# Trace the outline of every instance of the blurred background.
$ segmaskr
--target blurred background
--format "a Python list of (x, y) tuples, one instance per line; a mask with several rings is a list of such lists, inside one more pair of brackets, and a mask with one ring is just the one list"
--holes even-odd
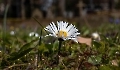
[(120, 15), (119, 14), (120, 4), (120, 0), (0, 0), (0, 24), (3, 23), (3, 19), (5, 11), (6, 6), (8, 5), (7, 18), (7, 24), (10, 25), (24, 25), (28, 24), (32, 26), (36, 24), (37, 24), (33, 17), (37, 20), (42, 24), (44, 25), (48, 24), (52, 21), (56, 21), (61, 20), (67, 21), (72, 23), (76, 23), (80, 26), (84, 25), (84, 24), (88, 26), (98, 26), (102, 24), (106, 24), (110, 22), (111, 23), (120, 23), (119, 20)]

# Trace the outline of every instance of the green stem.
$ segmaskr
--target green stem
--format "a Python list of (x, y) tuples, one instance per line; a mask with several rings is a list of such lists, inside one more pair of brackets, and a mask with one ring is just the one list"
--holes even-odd
[(41, 45), (42, 37), (41, 39), (42, 33), (42, 28), (40, 34), (39, 45)]
[[(33, 17), (35, 21), (39, 22), (38, 23), (42, 28), (43, 29), (44, 29), (43, 25), (35, 18)], [(45, 29), (44, 31), (48, 34), (49, 34)]]
[(6, 26), (7, 18), (7, 14), (9, 6), (8, 3), (5, 8), (5, 11), (3, 21), (3, 28), (2, 37), (3, 43), (2, 43), (3, 55), (4, 55), (6, 49), (5, 45), (6, 33)]
[(6, 27), (7, 15), (8, 10), (9, 6), (8, 3), (5, 8), (5, 10), (3, 22), (3, 38), (7, 37), (6, 36)]
[(57, 64), (59, 64), (59, 59), (60, 51), (62, 44), (62, 40), (60, 39), (58, 39), (59, 41), (58, 51), (57, 56)]
[(58, 56), (60, 54), (60, 50), (62, 45), (62, 42), (63, 41), (59, 40), (59, 44), (58, 51)]

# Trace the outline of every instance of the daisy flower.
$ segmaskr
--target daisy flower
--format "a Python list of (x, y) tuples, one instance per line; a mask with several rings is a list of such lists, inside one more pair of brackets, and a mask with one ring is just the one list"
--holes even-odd
[(100, 35), (96, 32), (94, 33), (92, 33), (92, 37), (95, 41), (96, 40), (100, 41), (101, 40)]
[(29, 35), (30, 37), (35, 36), (35, 37), (39, 37), (39, 34), (34, 32), (30, 32)]
[(46, 28), (43, 28), (47, 31), (51, 33), (50, 34), (45, 36), (53, 36), (59, 39), (65, 40), (69, 40), (70, 39), (76, 42), (79, 42), (77, 40), (77, 36), (81, 33), (78, 32), (78, 28), (77, 30), (76, 27), (73, 25), (72, 24), (68, 25), (68, 22), (61, 21), (57, 21), (57, 25), (56, 26), (54, 22), (50, 23), (47, 27), (46, 25)]

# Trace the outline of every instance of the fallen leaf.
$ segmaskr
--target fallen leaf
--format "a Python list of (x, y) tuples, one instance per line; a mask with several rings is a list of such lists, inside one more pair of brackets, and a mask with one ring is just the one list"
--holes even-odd
[(79, 36), (77, 39), (79, 43), (84, 43), (89, 46), (91, 46), (92, 38), (88, 38), (82, 37)]

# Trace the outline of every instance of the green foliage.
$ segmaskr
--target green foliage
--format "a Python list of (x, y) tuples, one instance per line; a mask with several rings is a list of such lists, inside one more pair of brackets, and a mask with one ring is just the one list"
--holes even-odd
[[(41, 29), (41, 28), (36, 30), (40, 36), (41, 37), (29, 36), (29, 33), (32, 31), (28, 28), (24, 29), (20, 28), (16, 28), (16, 29), (12, 31), (15, 31), (15, 34), (13, 35), (10, 34), (11, 29), (6, 30), (6, 34), (5, 38), (2, 38), (2, 32), (0, 32), (0, 67), (2, 70), (5, 69), (18, 70), (22, 69), (23, 70), (27, 69), (46, 70), (76, 70), (74, 69), (83, 70), (119, 70), (120, 68), (120, 33), (119, 31), (120, 25), (109, 24), (107, 27), (104, 25), (100, 26), (99, 28), (94, 31), (97, 31), (100, 35), (101, 39), (102, 40), (98, 41), (93, 40), (91, 46), (85, 45), (87, 44), (76, 43), (72, 41), (68, 40), (69, 41), (64, 41), (62, 44), (59, 56), (58, 55), (58, 47), (59, 43), (57, 39), (55, 39), (52, 37), (44, 37), (45, 34), (46, 36), (46, 32)], [(84, 27), (80, 29), (81, 31), (81, 35), (85, 37), (90, 37), (94, 30), (89, 29), (89, 28)], [(0, 29), (1, 31), (3, 30), (1, 29)]]
[(12, 54), (9, 59), (8, 57), (8, 60), (13, 60), (13, 61), (20, 58), (30, 52), (33, 48), (29, 48), (27, 49), (23, 50), (25, 51), (21, 51), (16, 53), (12, 53)]
[(110, 66), (106, 65), (101, 65), (99, 68), (99, 70), (111, 70)]

